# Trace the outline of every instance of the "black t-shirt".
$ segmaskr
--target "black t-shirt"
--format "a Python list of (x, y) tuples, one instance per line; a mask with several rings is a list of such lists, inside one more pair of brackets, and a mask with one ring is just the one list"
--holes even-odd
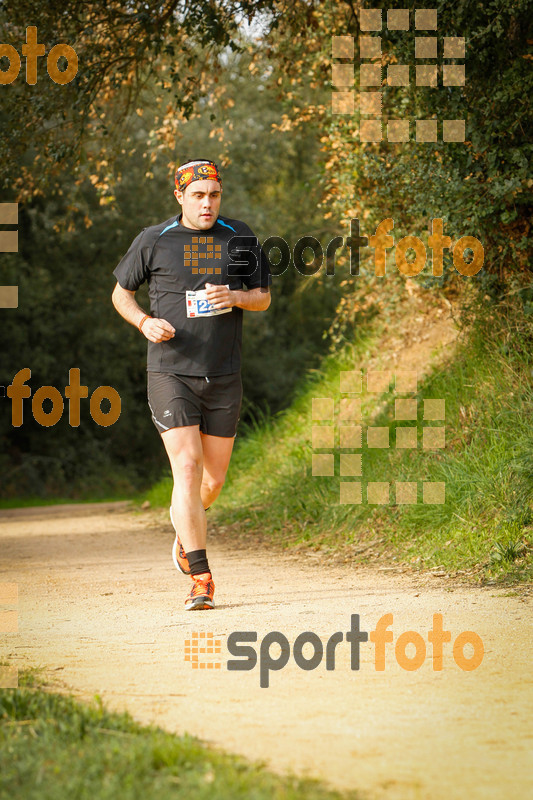
[(271, 276), (268, 260), (251, 229), (244, 222), (219, 216), (211, 228), (203, 231), (187, 228), (180, 223), (181, 214), (157, 225), (145, 228), (135, 239), (113, 273), (122, 288), (135, 292), (144, 281), (148, 281), (151, 316), (169, 321), (177, 331), (171, 340), (159, 343), (148, 342), (147, 371), (166, 372), (194, 376), (213, 376), (230, 374), (240, 371), (243, 310), (234, 306), (230, 312), (214, 316), (194, 318), (187, 317), (186, 304), (186, 291), (204, 289), (207, 282), (214, 284), (228, 284), (231, 290), (241, 289), (244, 283), (248, 289), (270, 286)]

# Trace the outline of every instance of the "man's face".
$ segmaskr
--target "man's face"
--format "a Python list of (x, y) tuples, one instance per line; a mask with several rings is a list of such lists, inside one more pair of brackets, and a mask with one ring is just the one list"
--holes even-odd
[(206, 230), (212, 227), (217, 219), (221, 202), (221, 185), (216, 181), (210, 180), (196, 180), (189, 184), (183, 192), (176, 189), (174, 194), (183, 211), (182, 220), (184, 226), (199, 230)]

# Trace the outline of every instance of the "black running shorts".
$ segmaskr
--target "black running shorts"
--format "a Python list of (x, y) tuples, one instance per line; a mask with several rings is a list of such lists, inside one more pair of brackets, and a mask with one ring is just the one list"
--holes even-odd
[(162, 433), (171, 428), (198, 424), (201, 432), (210, 435), (224, 437), (235, 437), (242, 401), (242, 384), (240, 371), (232, 374), (212, 377), (197, 377), (148, 371), (147, 376), (147, 386), (148, 402), (154, 423), (158, 431)]

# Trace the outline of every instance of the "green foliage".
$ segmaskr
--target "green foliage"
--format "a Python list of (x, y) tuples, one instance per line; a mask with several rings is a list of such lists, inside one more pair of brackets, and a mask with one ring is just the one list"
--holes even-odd
[[(409, 31), (390, 31), (386, 24), (387, 10), (397, 8), (397, 2), (382, 2), (382, 107), (383, 142), (366, 144), (359, 139), (358, 80), (359, 5), (346, 0), (338, 0), (330, 4), (298, 3), (297, 14), (287, 15), (284, 27), (277, 27), (268, 37), (273, 65), (272, 84), (282, 83), (287, 126), (298, 132), (316, 112), (322, 117), (321, 138), (327, 159), (324, 177), (326, 215), (361, 217), (363, 235), (371, 235), (381, 219), (393, 218), (395, 239), (427, 230), (431, 219), (443, 218), (446, 232), (455, 241), (466, 234), (480, 239), (485, 251), (485, 268), (475, 277), (466, 279), (497, 300), (508, 291), (517, 291), (531, 280), (531, 223), (533, 188), (529, 167), (532, 159), (531, 128), (533, 0), (493, 0), (487, 3), (467, 0), (452, 4), (443, 0), (431, 4), (438, 12), (438, 31), (418, 32), (414, 29), (416, 2), (402, 4), (410, 13)], [(324, 101), (319, 88), (335, 89), (332, 82), (331, 36), (351, 35), (355, 41), (355, 115), (331, 114), (331, 95)], [(415, 64), (431, 63), (414, 59), (414, 37), (427, 35), (438, 37), (438, 86), (434, 89), (415, 85)], [(459, 143), (442, 142), (442, 121), (466, 119), (466, 141)], [(387, 122), (392, 119), (410, 120), (410, 142), (396, 144), (387, 140)], [(465, 64), (466, 86), (443, 86), (443, 62)], [(465, 37), (466, 59), (443, 59), (443, 37)], [(437, 143), (415, 141), (416, 119), (437, 119)], [(390, 87), (387, 82), (388, 64), (410, 65), (409, 87)], [(418, 280), (437, 289), (448, 284), (453, 267), (450, 253), (445, 251), (445, 275), (437, 280), (429, 277), (429, 264)], [(307, 98), (302, 75), (312, 74), (318, 91), (312, 101)], [(306, 37), (299, 36), (301, 20), (306, 18)], [(364, 1), (362, 7), (376, 8), (376, 3)]]
[[(260, 426), (237, 444), (225, 489), (213, 511), (215, 523), (247, 522), (289, 546), (302, 543), (336, 552), (346, 560), (365, 558), (376, 541), (372, 555), (385, 551), (415, 566), (471, 571), (482, 579), (524, 580), (531, 576), (533, 533), (532, 411), (533, 325), (515, 301), (507, 307), (508, 317), (477, 306), (477, 318), (452, 362), (431, 373), (419, 386), (417, 398), (444, 398), (446, 403), (446, 447), (442, 450), (406, 450), (394, 448), (394, 400), (389, 396), (363, 395), (363, 419), (374, 425), (389, 427), (390, 449), (364, 449), (363, 481), (425, 481), (445, 483), (446, 500), (443, 504), (424, 504), (419, 496), (417, 505), (395, 505), (393, 487), (388, 505), (339, 505), (339, 475), (337, 466), (335, 477), (313, 477), (311, 473), (311, 402), (313, 397), (339, 397), (339, 371), (363, 367), (379, 350), (380, 321), (370, 322), (364, 337), (332, 354), (322, 363), (320, 372), (311, 374), (290, 408), (274, 421)], [(335, 447), (336, 462), (341, 451)]]
[[(465, 0), (453, 5), (437, 0), (439, 48), (445, 35), (466, 37), (466, 85), (435, 89), (383, 87), (385, 124), (391, 118), (416, 118), (467, 119), (466, 143), (358, 143), (357, 120), (331, 115), (331, 35), (359, 34), (356, 5), (346, 0), (321, 5), (313, 0), (182, 4), (176, 1), (134, 6), (130, 3), (75, 3), (67, 14), (61, 4), (24, 0), (11, 7), (0, 5), (0, 40), (22, 42), (26, 25), (35, 23), (44, 42), (67, 41), (77, 48), (83, 66), (72, 85), (58, 86), (42, 75), (34, 88), (20, 79), (0, 94), (0, 181), (6, 190), (2, 201), (21, 197), (20, 253), (2, 256), (2, 284), (20, 285), (20, 307), (4, 310), (0, 362), (3, 385), (24, 365), (32, 369), (31, 389), (46, 385), (64, 388), (70, 367), (79, 367), (90, 392), (103, 383), (116, 387), (122, 398), (122, 415), (111, 430), (97, 428), (85, 409), (79, 429), (69, 427), (67, 415), (53, 428), (45, 430), (31, 419), (28, 400), (24, 426), (13, 430), (7, 411), (0, 419), (2, 495), (59, 493), (73, 498), (139, 490), (160, 474), (166, 458), (147, 411), (145, 395), (145, 340), (118, 317), (111, 304), (112, 270), (142, 226), (163, 220), (177, 210), (170, 193), (173, 164), (199, 152), (224, 164), (224, 214), (245, 219), (261, 238), (281, 235), (292, 247), (302, 235), (313, 234), (324, 247), (350, 216), (361, 215), (364, 236), (385, 216), (395, 219), (394, 237), (423, 233), (431, 218), (441, 217), (452, 240), (469, 233), (483, 242), (486, 266), (477, 277), (463, 279), (477, 286), (494, 307), (496, 330), (508, 298), (516, 300), (517, 313), (531, 321), (533, 299), (530, 268), (532, 183), (529, 174), (532, 79), (528, 43), (531, 39), (532, 0)], [(323, 368), (320, 359), (331, 344), (351, 351), (358, 326), (371, 326), (381, 303), (355, 304), (343, 253), (335, 276), (302, 277), (293, 267), (273, 281), (273, 303), (265, 314), (246, 315), (243, 353), (244, 423), (279, 413), (292, 399), (305, 370)], [(508, 465), (524, 498), (531, 489), (531, 444), (525, 435), (517, 442)], [(412, 34), (382, 29), (385, 61), (413, 64)], [(443, 278), (432, 279), (427, 270), (417, 280), (435, 292), (450, 284), (454, 269), (448, 252)], [(263, 39), (253, 44), (242, 35), (243, 18), (261, 23)], [(292, 509), (291, 478), (281, 470), (276, 477), (287, 485), (287, 508)], [(511, 334), (498, 343), (503, 358), (518, 339)], [(316, 482), (304, 480), (305, 492), (316, 493)], [(383, 2), (383, 15), (396, 4)], [(407, 3), (413, 21), (416, 3)], [(146, 290), (137, 295), (147, 307)]]
[[(10, 401), (6, 399), (0, 419), (0, 464), (3, 474), (0, 496), (55, 496), (78, 499), (103, 498), (140, 491), (159, 477), (168, 460), (149, 415), (146, 399), (146, 340), (120, 318), (110, 302), (115, 281), (112, 271), (141, 228), (164, 220), (180, 210), (172, 194), (174, 165), (196, 154), (226, 162), (222, 214), (246, 220), (262, 241), (272, 234), (284, 237), (293, 245), (299, 236), (319, 227), (318, 190), (312, 179), (319, 154), (316, 130), (312, 125), (296, 144), (290, 133), (267, 134), (279, 115), (276, 98), (264, 92), (263, 70), (251, 76), (249, 54), (228, 57), (224, 74), (225, 96), (230, 103), (225, 112), (217, 103), (180, 128), (180, 137), (171, 149), (140, 154), (124, 151), (116, 162), (117, 177), (111, 191), (65, 172), (61, 187), (20, 206), (19, 254), (6, 254), (2, 261), (2, 284), (19, 284), (19, 308), (2, 310), (5, 321), (0, 359), (1, 384), (8, 385), (19, 368), (30, 367), (32, 395), (39, 386), (55, 386), (63, 395), (71, 367), (81, 369), (81, 382), (92, 392), (100, 385), (113, 386), (122, 398), (121, 418), (110, 428), (99, 428), (89, 415), (89, 400), (81, 400), (82, 414), (79, 429), (69, 426), (67, 401), (62, 419), (54, 427), (44, 428), (33, 419), (30, 400), (24, 400), (24, 425), (12, 428)], [(291, 268), (273, 282), (274, 303), (266, 314), (245, 314), (243, 377), (246, 399), (242, 411), (242, 420), (284, 407), (304, 369), (315, 364), (328, 343), (322, 338), (332, 319), (340, 293), (338, 281), (327, 285), (305, 279)], [(153, 128), (156, 110), (147, 91), (143, 115), (129, 121), (136, 140), (145, 142)], [(221, 142), (210, 137), (214, 126), (205, 119), (208, 111), (224, 117), (227, 130)], [(149, 307), (146, 285), (136, 295), (141, 305)]]
[[(145, 421), (145, 342), (131, 329), (123, 328), (110, 300), (114, 282), (111, 272), (132, 239), (131, 224), (142, 228), (140, 210), (134, 208), (135, 188), (141, 177), (142, 162), (130, 171), (120, 199), (122, 215), (100, 204), (93, 188), (84, 184), (78, 191), (71, 180), (66, 179), (63, 190), (20, 209), (20, 251), (10, 259), (6, 283), (19, 283), (20, 308), (4, 310), (4, 342), (0, 355), (1, 373), (7, 385), (20, 368), (29, 367), (32, 373), (29, 383), (33, 395), (39, 386), (55, 386), (63, 396), (71, 368), (79, 368), (81, 383), (87, 386), (89, 395), (100, 385), (112, 386), (120, 394), (122, 407), (120, 418), (111, 428), (99, 427), (89, 414), (89, 399), (82, 400), (80, 427), (70, 427), (67, 401), (60, 422), (46, 429), (34, 420), (29, 399), (24, 401), (23, 425), (16, 429), (11, 424), (11, 402), (5, 399), (0, 424), (2, 479), (1, 495), (8, 498), (15, 494), (50, 495), (79, 498), (95, 497), (138, 490), (162, 463), (156, 435)], [(73, 213), (72, 230), (63, 230), (58, 223), (67, 212)], [(153, 192), (154, 204), (157, 188), (149, 183), (145, 193)], [(95, 219), (92, 227), (86, 227), (88, 213)]]
[(527, 549), (525, 543), (519, 540), (514, 540), (510, 539), (505, 543), (497, 542), (491, 555), (491, 563), (498, 565), (504, 562), (514, 562), (523, 555)]
[[(65, 169), (78, 170), (88, 147), (97, 148), (101, 158), (111, 163), (119, 156), (124, 143), (134, 144), (127, 123), (146, 85), (151, 83), (158, 94), (170, 88), (174, 113), (191, 116), (198, 100), (207, 95), (207, 82), (217, 73), (219, 56), (227, 49), (239, 51), (241, 38), (239, 24), (243, 17), (270, 10), (274, 3), (254, 0), (238, 0), (215, 4), (208, 0), (186, 3), (181, 0), (159, 0), (149, 3), (133, 4), (125, 0), (110, 3), (105, 0), (72, 3), (67, 14), (63, 3), (19, 0), (13, 4), (0, 3), (0, 42), (9, 44), (21, 52), (27, 26), (36, 25), (39, 43), (44, 44), (47, 53), (55, 43), (65, 43), (74, 48), (78, 58), (78, 72), (70, 83), (61, 86), (49, 79), (44, 58), (38, 58), (38, 84), (28, 85), (24, 79), (24, 66), (15, 82), (3, 87), (0, 96), (0, 189), (11, 191), (17, 184), (20, 198), (31, 197), (57, 184)], [(25, 168), (25, 183), (20, 182), (22, 164)], [(37, 155), (40, 162), (36, 170), (33, 161)]]
[[(528, 133), (532, 122), (533, 73), (531, 69), (532, 0), (496, 0), (486, 3), (468, 0), (455, 4), (437, 0), (438, 30), (439, 60), (442, 64), (442, 36), (463, 36), (466, 41), (466, 59), (447, 63), (465, 63), (467, 84), (463, 87), (442, 87), (442, 67), (438, 67), (438, 89), (415, 86), (413, 59), (413, 27), (415, 3), (404, 4), (410, 9), (411, 31), (389, 31), (385, 25), (382, 32), (384, 61), (410, 65), (411, 82), (408, 88), (383, 87), (383, 123), (385, 139), (387, 119), (410, 119), (410, 142), (353, 146), (353, 127), (332, 116), (329, 128), (332, 138), (341, 143), (340, 185), (358, 185), (359, 209), (369, 214), (366, 225), (369, 230), (386, 216), (395, 219), (396, 237), (426, 229), (431, 218), (444, 218), (446, 232), (455, 242), (461, 235), (471, 235), (482, 241), (485, 251), (484, 269), (473, 280), (483, 292), (496, 298), (528, 281), (532, 243), (530, 220), (533, 204), (533, 182), (529, 171), (533, 149)], [(466, 118), (466, 141), (462, 143), (442, 143), (441, 120)], [(438, 119), (438, 143), (423, 143), (414, 141), (415, 119)], [(354, 33), (352, 18), (339, 33)], [(383, 18), (396, 3), (386, 2), (382, 4)], [(444, 283), (449, 277), (452, 264), (448, 253)], [(340, 207), (345, 200), (341, 194), (335, 204)]]

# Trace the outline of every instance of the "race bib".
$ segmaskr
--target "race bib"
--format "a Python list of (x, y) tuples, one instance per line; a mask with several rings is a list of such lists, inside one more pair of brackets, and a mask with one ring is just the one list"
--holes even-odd
[(202, 317), (213, 316), (227, 313), (232, 311), (232, 307), (217, 309), (211, 304), (207, 298), (207, 294), (206, 290), (190, 291), (186, 290), (186, 299), (187, 317), (191, 318), (196, 317)]

